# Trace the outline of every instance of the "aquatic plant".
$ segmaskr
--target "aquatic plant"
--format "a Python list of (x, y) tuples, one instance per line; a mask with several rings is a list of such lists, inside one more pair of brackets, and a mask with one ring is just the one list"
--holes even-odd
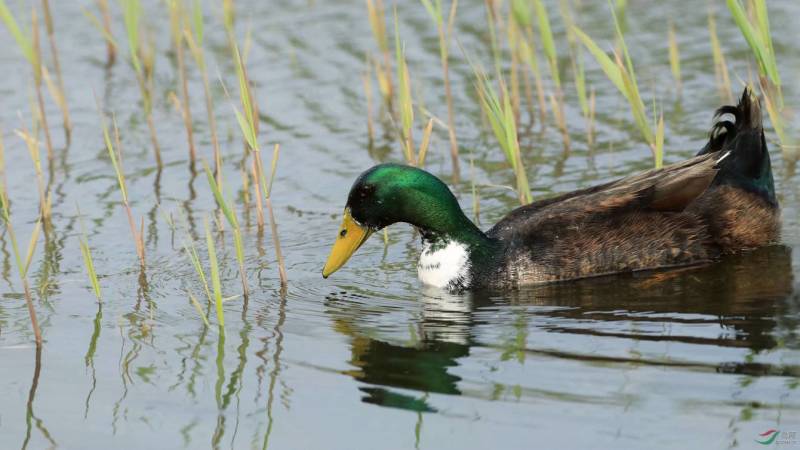
[(288, 282), (284, 261), (281, 249), (278, 231), (273, 209), (271, 193), (275, 176), (280, 148), (279, 144), (275, 144), (270, 169), (270, 177), (268, 183), (264, 176), (264, 172), (261, 166), (260, 152), (256, 152), (257, 170), (262, 188), (264, 191), (265, 201), (268, 212), (272, 237), (279, 268), (279, 275), (282, 285), (285, 286)]
[(458, 4), (458, 0), (452, 0), (446, 24), (444, 20), (442, 0), (435, 0), (432, 4), (430, 0), (421, 0), (432, 19), (436, 25), (439, 41), (440, 56), (443, 74), (443, 80), (445, 91), (445, 96), (448, 114), (448, 120), (447, 124), (453, 170), (456, 175), (459, 171), (459, 162), (458, 157), (459, 153), (456, 135), (453, 105), (452, 92), (449, 73), (449, 44), (452, 36), (454, 21)]
[(574, 30), (576, 35), (594, 57), (607, 76), (627, 100), (637, 127), (645, 140), (649, 145), (653, 154), (655, 167), (660, 168), (663, 164), (663, 145), (660, 145), (649, 123), (636, 78), (634, 68), (616, 13), (612, 9), (612, 15), (619, 44), (622, 50), (622, 56), (615, 51), (613, 60), (585, 33), (575, 25)]
[(217, 260), (215, 244), (212, 236), (207, 217), (204, 217), (204, 226), (210, 269), (217, 318), (220, 328), (220, 330), (224, 332), (225, 320), (224, 316), (223, 301), (220, 277), (218, 260)]
[(155, 57), (152, 45), (143, 39), (141, 31), (141, 23), (142, 9), (140, 0), (120, 0), (123, 7), (123, 16), (128, 44), (130, 62), (134, 70), (142, 99), (144, 112), (156, 161), (158, 168), (162, 167), (163, 163), (153, 118), (153, 78)]
[(14, 255), (16, 261), (19, 278), (23, 286), (24, 294), (37, 349), (42, 343), (42, 336), (33, 302), (27, 275), (33, 255), (35, 251), (41, 227), (41, 219), (38, 220), (31, 235), (24, 259), (18, 245), (11, 218), (10, 205), (6, 190), (4, 185), (0, 183), (0, 208), (2, 211), (2, 218), (5, 225), (5, 230), (10, 239)]
[(772, 41), (766, 0), (750, 0), (754, 18), (749, 19), (739, 0), (725, 0), (734, 20), (752, 51), (758, 67), (761, 90), (764, 96), (765, 104), (771, 122), (785, 153), (789, 147), (782, 116), (783, 104), (782, 85)]
[[(513, 57), (514, 53), (519, 53), (520, 58), (530, 72), (533, 77), (539, 109), (540, 122), (543, 128), (546, 122), (547, 107), (542, 75), (539, 66), (538, 57), (534, 42), (530, 3), (526, 0), (512, 0), (511, 5), (511, 15), (514, 20), (509, 20), (508, 26), (509, 42)], [(532, 96), (528, 87), (526, 93), (530, 107), (533, 103)], [(527, 75), (523, 80), (528, 80)]]
[(94, 293), (98, 301), (102, 302), (101, 291), (93, 259), (86, 232), (79, 209), (77, 211), (81, 227), (81, 233), (79, 236), (79, 244), (84, 263), (85, 268)]
[[(54, 151), (49, 129), (47, 117), (42, 91), (42, 85), (44, 78), (44, 74), (47, 70), (42, 61), (39, 40), (39, 31), (37, 11), (33, 7), (31, 11), (31, 20), (32, 26), (31, 37), (26, 36), (21, 30), (17, 22), (11, 13), (4, 0), (0, 0), (0, 17), (13, 37), (17, 46), (30, 65), (33, 73), (33, 78), (38, 110), (39, 120), (41, 120), (49, 160), (54, 159)], [(54, 98), (63, 100), (63, 95), (55, 94)]]
[(507, 87), (502, 78), (498, 81), (500, 94), (498, 95), (488, 77), (481, 68), (470, 61), (476, 78), (475, 84), (482, 108), (487, 117), (493, 132), (515, 174), (516, 182), (516, 191), (521, 204), (526, 204), (532, 202), (532, 197), (520, 152), (516, 123)]
[(414, 115), (410, 81), (410, 76), (405, 56), (405, 52), (404, 45), (401, 45), (398, 20), (396, 9), (394, 15), (395, 39), (395, 50), (398, 90), (398, 97), (397, 102), (400, 115), (400, 134), (402, 147), (406, 161), (410, 164), (414, 164), (414, 154), (413, 129)]
[(715, 79), (723, 101), (730, 103), (734, 101), (732, 93), (730, 79), (724, 54), (721, 47), (717, 32), (713, 11), (709, 9), (708, 20), (708, 26), (714, 64), (715, 75)]
[(217, 131), (217, 127), (207, 68), (204, 47), (204, 29), (203, 14), (200, 1), (196, 0), (193, 7), (192, 14), (192, 20), (186, 22), (183, 34), (192, 56), (200, 72), (203, 87), (208, 126), (211, 139), (214, 163), (214, 170), (218, 185), (222, 185), (222, 158)]
[(45, 22), (45, 27), (48, 39), (53, 66), (56, 77), (56, 83), (54, 86), (47, 71), (43, 71), (44, 78), (54, 98), (62, 113), (63, 125), (67, 141), (71, 140), (71, 135), (72, 125), (65, 93), (65, 90), (58, 51), (56, 44), (54, 25), (49, 4), (49, 0), (42, 0), (42, 6)]
[(261, 151), (258, 139), (257, 118), (257, 109), (244, 62), (235, 42), (233, 48), (236, 66), (242, 112), (234, 106), (234, 111), (242, 133), (249, 149), (254, 159), (254, 166), (252, 170), (257, 191), (257, 202), (259, 218), (259, 224), (264, 225), (263, 212), (261, 200), (263, 194), (269, 217), (274, 246), (279, 268), (279, 274), (282, 284), (287, 284), (287, 278), (273, 209), (271, 199), (271, 193), (274, 180), (280, 146), (276, 143), (274, 147), (271, 168), (271, 174), (269, 180), (265, 176), (261, 159)]
[[(145, 249), (143, 237), (144, 220), (142, 218), (140, 228), (137, 229), (131, 207), (129, 202), (125, 178), (121, 163), (121, 159), (122, 151), (118, 128), (115, 117), (112, 113), (112, 121), (114, 129), (114, 141), (113, 143), (101, 109), (98, 102), (97, 107), (100, 116), (100, 120), (105, 144), (107, 151), (115, 172), (122, 200), (132, 237), (135, 243), (136, 251), (140, 261), (140, 266), (143, 270), (145, 266)], [(113, 147), (116, 142), (117, 150)]]
[(185, 44), (184, 40), (185, 30), (186, 13), (184, 9), (182, 0), (169, 0), (168, 4), (170, 20), (170, 30), (175, 52), (178, 77), (178, 82), (180, 86), (180, 109), (184, 124), (189, 149), (190, 161), (194, 163), (196, 156), (196, 152), (193, 134), (192, 123), (192, 119), (187, 81), (187, 76), (185, 64), (184, 49)]
[[(51, 191), (49, 187), (45, 187), (46, 185), (44, 178), (40, 153), (39, 148), (39, 142), (23, 125), (22, 129), (15, 130), (15, 132), (25, 143), (34, 166), (36, 177), (36, 184), (39, 197), (41, 218), (46, 222), (50, 221), (51, 211)], [(33, 128), (35, 131), (38, 127), (35, 115), (33, 121)]]
[(386, 25), (385, 10), (382, 0), (366, 0), (369, 21), (372, 33), (380, 51), (382, 61), (376, 58), (373, 62), (379, 89), (391, 114), (392, 111), (392, 103), (394, 95), (394, 90), (391, 72), (391, 63), (388, 37), (386, 33)]
[(670, 21), (668, 31), (668, 45), (669, 61), (672, 74), (677, 86), (677, 90), (681, 91), (682, 80), (680, 62), (680, 55), (675, 30), (674, 22)]
[(594, 142), (594, 91), (588, 94), (587, 90), (585, 72), (582, 51), (574, 30), (574, 22), (568, 0), (563, 0), (559, 2), (561, 16), (567, 32), (567, 38), (569, 45), (569, 51), (570, 63), (574, 77), (574, 84), (581, 112), (586, 122), (586, 134), (587, 144), (591, 147)]
[(225, 199), (207, 163), (203, 160), (203, 166), (207, 176), (208, 183), (211, 188), (218, 207), (222, 210), (223, 214), (233, 231), (234, 245), (242, 283), (243, 293), (246, 299), (249, 293), (244, 263), (244, 250), (240, 226), (231, 206)]

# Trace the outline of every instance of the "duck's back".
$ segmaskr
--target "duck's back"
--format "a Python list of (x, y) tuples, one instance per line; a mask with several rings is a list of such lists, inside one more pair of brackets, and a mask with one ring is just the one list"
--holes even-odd
[(732, 114), (736, 121), (719, 120), (714, 126), (709, 142), (697, 157), (672, 166), (524, 206), (513, 211), (486, 233), (505, 248), (488, 269), (475, 276), (479, 284), (495, 286), (534, 284), (619, 273), (707, 263), (723, 254), (764, 245), (777, 239), (779, 232), (779, 210), (775, 199), (769, 156), (763, 134), (758, 104), (746, 90), (737, 106), (720, 108), (717, 115)]

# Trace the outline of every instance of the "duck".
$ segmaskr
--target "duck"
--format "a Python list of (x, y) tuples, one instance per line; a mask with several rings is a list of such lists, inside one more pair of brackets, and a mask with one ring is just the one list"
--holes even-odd
[(325, 279), (342, 267), (373, 233), (398, 222), (409, 223), (418, 230), (423, 243), (416, 269), (421, 283), (456, 293), (479, 289), (501, 290), (601, 276), (673, 269), (711, 264), (724, 256), (777, 242), (780, 232), (780, 215), (759, 101), (747, 87), (736, 104), (717, 108), (707, 142), (693, 158), (588, 188), (565, 193), (516, 208), (485, 232), (465, 215), (452, 191), (440, 179), (419, 167), (390, 163), (379, 164), (361, 173), (350, 189), (339, 230), (321, 274)]

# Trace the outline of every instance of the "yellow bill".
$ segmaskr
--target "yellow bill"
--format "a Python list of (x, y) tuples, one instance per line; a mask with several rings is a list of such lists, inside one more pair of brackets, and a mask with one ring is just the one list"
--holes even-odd
[(372, 234), (373, 230), (358, 224), (351, 216), (349, 208), (345, 208), (343, 220), (336, 239), (322, 273), (325, 279), (344, 265), (354, 252), (355, 253), (367, 238)]

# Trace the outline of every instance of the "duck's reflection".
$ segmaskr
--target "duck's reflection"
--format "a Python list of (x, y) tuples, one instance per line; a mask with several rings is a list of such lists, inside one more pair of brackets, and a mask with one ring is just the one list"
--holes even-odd
[[(661, 340), (726, 347), (749, 348), (752, 354), (782, 346), (800, 349), (800, 343), (791, 340), (797, 325), (797, 293), (793, 288), (791, 248), (774, 246), (727, 258), (718, 264), (687, 270), (585, 280), (571, 284), (549, 285), (502, 294), (482, 293), (460, 296), (422, 289), (415, 322), (397, 323), (395, 329), (376, 331), (368, 318), (374, 315), (364, 303), (328, 308), (337, 330), (351, 339), (348, 375), (365, 384), (361, 389), (363, 402), (418, 411), (435, 411), (427, 402), (427, 393), (461, 394), (460, 378), (453, 370), (474, 347), (495, 346), (494, 338), (481, 337), (477, 328), (497, 330), (497, 337), (517, 333), (521, 317), (525, 325), (524, 336), (530, 327), (539, 327), (539, 331), (623, 338), (634, 341)], [(718, 366), (710, 365), (701, 369), (756, 375), (798, 373), (795, 366), (774, 367), (742, 361)], [(603, 355), (549, 349), (548, 356), (589, 360)], [(644, 322), (663, 324), (664, 333), (638, 332), (630, 324)], [(536, 344), (523, 338), (517, 351), (537, 353)], [(718, 326), (719, 333), (691, 333), (694, 324), (705, 327)], [(681, 334), (668, 331), (671, 325), (686, 325)], [(330, 305), (348, 301), (341, 296), (330, 296)]]

